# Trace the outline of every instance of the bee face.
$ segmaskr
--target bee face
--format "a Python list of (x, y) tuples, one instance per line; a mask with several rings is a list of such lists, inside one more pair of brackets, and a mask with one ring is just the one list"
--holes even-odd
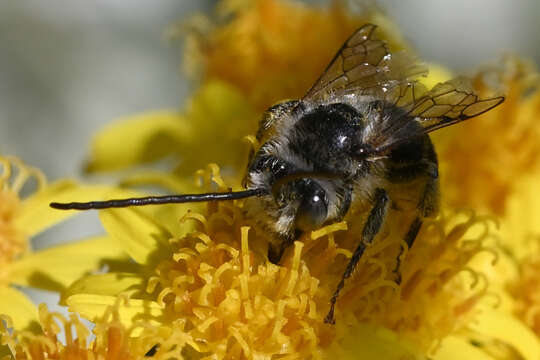
[[(265, 228), (277, 234), (282, 238), (290, 238), (299, 232), (312, 230), (331, 220), (341, 217), (350, 205), (351, 189), (349, 183), (352, 178), (357, 178), (362, 171), (367, 168), (366, 160), (362, 158), (363, 145), (361, 141), (364, 128), (364, 116), (352, 106), (344, 103), (321, 105), (314, 108), (306, 108), (301, 102), (296, 102), (294, 108), (287, 104), (270, 109), (263, 120), (264, 125), (271, 123), (270, 119), (281, 126), (275, 130), (267, 126), (268, 131), (274, 131), (251, 159), (246, 178), (247, 188), (265, 188), (269, 195), (259, 200), (263, 203), (256, 206), (256, 213), (265, 212), (265, 216), (255, 216)], [(283, 107), (290, 107), (288, 112), (283, 111)]]

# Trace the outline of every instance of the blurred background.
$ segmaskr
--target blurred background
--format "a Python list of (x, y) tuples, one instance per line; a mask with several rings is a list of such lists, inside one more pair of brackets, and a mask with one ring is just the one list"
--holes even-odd
[[(100, 0), (76, 2), (69, 0), (0, 1), (0, 154), (12, 154), (43, 170), (49, 179), (79, 175), (88, 150), (91, 136), (105, 124), (119, 117), (154, 109), (180, 108), (191, 87), (180, 71), (181, 43), (168, 41), (164, 33), (170, 25), (180, 22), (196, 12), (210, 12), (216, 2), (212, 0), (153, 0)], [(540, 63), (540, 1), (476, 0), (431, 1), (421, 0), (371, 0), (388, 12), (401, 28), (405, 36), (416, 49), (422, 59), (442, 64), (457, 71), (468, 71), (496, 59), (506, 52), (512, 52)], [(94, 233), (99, 227), (96, 214), (89, 213), (71, 220), (59, 228), (53, 228), (38, 239), (37, 248)]]

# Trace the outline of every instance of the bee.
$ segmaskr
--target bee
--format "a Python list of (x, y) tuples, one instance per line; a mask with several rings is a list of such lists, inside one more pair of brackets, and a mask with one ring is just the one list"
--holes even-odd
[(390, 53), (387, 43), (374, 35), (376, 25), (366, 24), (353, 33), (339, 50), (320, 77), (301, 99), (283, 102), (269, 108), (262, 116), (257, 134), (260, 146), (251, 153), (243, 183), (245, 190), (232, 192), (176, 195), (78, 203), (50, 203), (53, 208), (82, 210), (157, 204), (245, 199), (246, 214), (269, 233), (268, 260), (278, 264), (283, 253), (300, 235), (332, 222), (348, 220), (358, 228), (359, 242), (330, 301), (330, 308), (324, 322), (334, 323), (334, 308), (341, 290), (368, 246), (372, 244), (388, 217), (400, 217), (408, 221), (408, 230), (403, 233), (404, 242), (411, 248), (425, 218), (435, 217), (439, 207), (439, 177), (437, 156), (428, 133), (479, 115), (503, 103), (504, 97), (481, 99), (471, 91), (464, 78), (438, 84), (429, 91), (416, 79), (427, 71), (406, 53)]

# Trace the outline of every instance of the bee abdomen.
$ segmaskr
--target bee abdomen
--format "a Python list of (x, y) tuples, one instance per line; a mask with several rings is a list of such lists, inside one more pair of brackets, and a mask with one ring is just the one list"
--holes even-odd
[(437, 157), (430, 139), (428, 135), (423, 135), (401, 145), (392, 150), (389, 154), (386, 175), (387, 180), (393, 183), (404, 183), (412, 181), (418, 178), (427, 177), (433, 179), (438, 179), (438, 164)]
[(420, 177), (428, 177), (434, 179), (438, 179), (438, 169), (437, 164), (427, 161), (424, 161), (416, 163), (399, 167), (391, 167), (387, 170), (386, 179), (392, 183), (403, 183), (410, 182)]

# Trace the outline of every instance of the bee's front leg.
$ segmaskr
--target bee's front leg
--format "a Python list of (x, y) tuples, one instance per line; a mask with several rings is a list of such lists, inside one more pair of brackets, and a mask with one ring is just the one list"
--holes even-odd
[(350, 277), (367, 246), (371, 244), (373, 240), (381, 228), (385, 219), (388, 208), (389, 198), (385, 190), (380, 188), (375, 190), (374, 205), (367, 219), (362, 232), (362, 239), (351, 258), (343, 275), (330, 301), (331, 306), (324, 322), (333, 324), (335, 323), (334, 314), (335, 305), (340, 292), (343, 288), (346, 279)]

